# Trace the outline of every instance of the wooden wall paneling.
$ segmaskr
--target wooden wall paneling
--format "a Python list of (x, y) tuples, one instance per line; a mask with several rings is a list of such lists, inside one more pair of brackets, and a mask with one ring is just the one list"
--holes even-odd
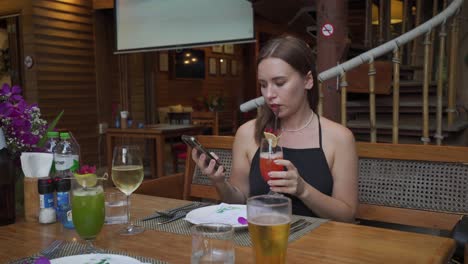
[[(114, 122), (112, 114), (112, 109), (113, 93), (116, 93), (117, 81), (113, 75), (116, 71), (116, 64), (115, 62), (116, 56), (112, 54), (113, 49), (108, 47), (114, 47), (114, 40), (113, 27), (111, 21), (113, 21), (113, 16), (112, 12), (107, 12), (103, 10), (94, 11), (95, 50), (95, 63), (98, 108), (98, 122), (107, 122), (110, 127), (114, 126)], [(104, 146), (102, 151), (105, 151)]]
[(10, 76), (12, 83), (18, 85), (22, 85), (22, 71), (21, 48), (21, 44), (19, 36), (20, 35), (19, 20), (18, 16), (10, 17), (6, 19), (9, 44), (10, 64), (11, 72)]
[(154, 87), (155, 73), (155, 66), (158, 61), (158, 56), (156, 52), (150, 52), (144, 54), (144, 103), (145, 108), (144, 111), (145, 119), (141, 121), (143, 121), (147, 124), (152, 124), (156, 123), (156, 118), (157, 114), (156, 111), (155, 90), (158, 87)]
[[(37, 58), (35, 54), (35, 47), (36, 47), (33, 27), (32, 5), (22, 10), (22, 15), (20, 20), (23, 30), (23, 60), (27, 55), (33, 58), (35, 64), (32, 68), (28, 69), (23, 65), (25, 81), (24, 82), (24, 88), (23, 92), (26, 98), (30, 102), (39, 102), (39, 91), (37, 87), (36, 73), (37, 65)], [(42, 112), (43, 115), (47, 113)], [(38, 106), (41, 107), (41, 105)]]
[[(217, 53), (213, 53), (211, 47), (203, 48), (199, 48), (205, 50), (205, 63), (206, 71), (208, 68), (208, 58), (214, 58), (218, 60), (221, 58), (228, 60), (228, 71), (226, 75), (219, 75), (219, 63), (218, 66), (218, 74), (212, 76), (206, 72), (205, 79), (182, 79), (174, 78), (170, 72), (162, 72), (158, 70), (155, 79), (155, 98), (157, 106), (160, 107), (177, 104), (192, 106), (196, 97), (203, 96), (218, 95), (223, 97), (225, 105), (223, 111), (219, 113), (220, 119), (220, 126), (226, 130), (236, 126), (236, 116), (238, 111), (239, 103), (244, 101), (240, 97), (245, 84), (245, 72), (243, 69), (245, 61), (244, 51), (245, 47), (254, 44), (247, 44), (243, 45), (234, 45), (234, 54)], [(230, 63), (234, 58), (238, 63), (238, 74), (233, 77), (230, 71)], [(170, 52), (170, 58), (174, 53)], [(249, 58), (251, 61), (255, 58)]]
[(34, 82), (36, 87), (39, 106), (45, 118), (50, 121), (63, 109), (65, 112), (58, 127), (69, 129), (76, 136), (81, 148), (81, 158), (84, 163), (96, 164), (97, 158), (97, 116), (96, 85), (93, 19), (91, 11), (91, 0), (32, 0), (32, 29), (24, 34), (30, 35), (31, 44), (25, 42), (25, 50), (29, 49), (34, 56), (36, 64), (30, 72), (35, 74)]
[(49, 10), (45, 8), (41, 7), (35, 6), (34, 11), (35, 16), (38, 16), (53, 19), (64, 21), (68, 21), (73, 22), (87, 24), (92, 24), (92, 21), (87, 17), (80, 15), (69, 13), (65, 13), (68, 11), (58, 12), (60, 11)]
[(59, 0), (54, 0), (54, 1), (62, 3), (64, 3), (77, 6), (81, 6), (89, 8), (91, 11), (92, 5), (92, 0)]
[(23, 10), (27, 9), (27, 7), (31, 5), (30, 0), (18, 0), (12, 1), (2, 0), (4, 1), (0, 1), (0, 16), (5, 16), (15, 14), (19, 14), (23, 15)]
[(128, 65), (127, 69), (128, 73), (128, 95), (130, 116), (133, 118), (134, 123), (139, 122), (145, 122), (145, 108), (144, 89), (145, 77), (148, 78), (145, 74), (144, 67), (144, 53), (134, 53), (132, 54), (128, 54)]
[(120, 101), (119, 99), (120, 104), (120, 108), (121, 110), (125, 110), (129, 109), (129, 104), (128, 97), (129, 99), (128, 86), (128, 55), (124, 54), (120, 54), (118, 55), (117, 56), (118, 64), (119, 80), (118, 85), (119, 89)]
[(89, 6), (83, 5), (84, 6), (78, 5), (74, 5), (75, 1), (67, 3), (65, 2), (46, 0), (34, 0), (33, 2), (33, 6), (39, 7), (60, 12), (67, 12), (72, 13), (78, 15), (89, 15), (91, 10), (90, 11)]

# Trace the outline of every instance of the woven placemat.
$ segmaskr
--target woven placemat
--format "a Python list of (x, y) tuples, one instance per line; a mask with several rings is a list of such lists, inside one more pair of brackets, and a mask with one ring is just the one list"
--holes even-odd
[[(191, 235), (191, 231), (190, 229), (193, 225), (183, 219), (179, 219), (169, 223), (160, 225), (155, 224), (163, 219), (158, 218), (150, 220), (144, 221), (140, 219), (135, 221), (135, 224), (143, 226), (147, 229), (173, 233), (185, 235)], [(303, 219), (311, 223), (310, 225), (290, 235), (288, 241), (290, 243), (298, 239), (309, 232), (316, 228), (328, 220), (319, 218), (310, 217), (294, 215), (292, 217), (292, 221), (295, 221), (299, 219)], [(245, 228), (235, 230), (234, 241), (237, 245), (242, 246), (251, 246), (252, 244), (249, 233), (247, 227)]]
[[(85, 252), (87, 246), (84, 244), (76, 242), (65, 242), (58, 247), (53, 253), (49, 255), (49, 259), (54, 259), (68, 256), (84, 254), (82, 253)], [(168, 263), (162, 261), (151, 258), (133, 255), (123, 251), (118, 251), (98, 248), (99, 253), (106, 254), (114, 254), (126, 256), (134, 258), (144, 263), (163, 264)], [(34, 263), (34, 257), (40, 256), (40, 252), (31, 256), (12, 261), (7, 263), (14, 264), (23, 264)]]

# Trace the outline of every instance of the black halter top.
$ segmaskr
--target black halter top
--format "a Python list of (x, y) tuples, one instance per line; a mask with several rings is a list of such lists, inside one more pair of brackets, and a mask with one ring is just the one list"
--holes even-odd
[[(295, 149), (283, 147), (283, 158), (292, 162), (297, 169), (301, 177), (309, 184), (324, 194), (331, 196), (333, 187), (333, 179), (324, 153), (322, 147), (322, 133), (319, 117), (318, 122), (319, 126), (319, 148)], [(269, 186), (263, 179), (260, 172), (259, 159), (260, 150), (258, 148), (251, 162), (251, 166), (249, 175), (250, 191), (249, 196), (253, 196), (265, 194), (269, 193)], [(292, 212), (297, 215), (312, 216), (316, 216), (314, 212), (309, 209), (301, 200), (294, 196), (290, 195), (285, 195), (292, 199)]]

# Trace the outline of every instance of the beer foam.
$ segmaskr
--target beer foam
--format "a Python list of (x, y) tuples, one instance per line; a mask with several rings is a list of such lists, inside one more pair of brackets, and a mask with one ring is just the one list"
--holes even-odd
[(277, 214), (271, 213), (270, 214), (266, 214), (258, 215), (251, 219), (248, 219), (249, 223), (266, 226), (275, 225), (287, 224), (291, 222), (291, 220), (289, 216), (281, 214)]
[(73, 191), (73, 195), (76, 196), (93, 196), (104, 192), (102, 186), (97, 186), (95, 187), (89, 188), (83, 189), (85, 188), (76, 189)]

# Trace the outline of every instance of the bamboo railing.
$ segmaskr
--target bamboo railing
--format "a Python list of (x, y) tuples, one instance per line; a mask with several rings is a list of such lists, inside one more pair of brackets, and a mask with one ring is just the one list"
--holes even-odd
[(400, 56), (399, 47), (394, 49), (392, 62), (393, 60), (393, 100), (392, 123), (392, 143), (397, 144), (399, 140), (399, 101), (400, 89)]
[[(423, 122), (421, 141), (425, 144), (430, 143), (429, 126), (429, 87), (431, 80), (434, 48), (431, 44), (435, 41), (436, 27), (440, 26), (439, 37), (439, 44), (437, 76), (436, 132), (434, 136), (438, 145), (442, 144), (442, 117), (443, 71), (442, 66), (444, 61), (446, 36), (445, 30), (447, 20), (453, 17), (451, 25), (449, 59), (449, 69), (447, 100), (447, 111), (448, 126), (453, 124), (456, 111), (455, 107), (456, 95), (455, 89), (457, 53), (458, 49), (458, 21), (456, 16), (464, 0), (454, 0), (447, 6), (444, 0), (444, 10), (436, 15), (438, 1), (434, 0), (432, 12), (434, 16), (427, 21), (421, 24), (422, 14), (422, 0), (417, 0), (415, 23), (416, 27), (398, 37), (334, 67), (322, 72), (318, 76), (319, 83), (318, 87), (319, 91), (318, 114), (322, 115), (323, 101), (322, 82), (340, 76), (341, 100), (341, 123), (346, 125), (346, 105), (347, 91), (346, 72), (365, 63), (369, 63), (369, 102), (370, 142), (376, 142), (377, 138), (375, 94), (375, 73), (374, 60), (388, 53), (393, 51), (393, 73), (394, 77), (393, 84), (392, 143), (398, 143), (399, 117), (399, 105), (400, 65), (405, 43), (411, 45), (410, 63), (414, 65), (417, 58), (418, 38), (424, 34), (424, 51), (423, 102), (422, 116)], [(240, 110), (246, 112), (265, 104), (262, 96), (240, 105)], [(403, 6), (404, 14), (408, 15), (410, 11), (409, 0), (404, 0)], [(372, 42), (372, 33), (366, 33), (365, 44)], [(408, 24), (404, 19), (402, 25), (404, 31), (408, 28)], [(369, 5), (372, 1), (366, 1), (366, 14)], [(379, 40), (385, 35), (380, 31)], [(382, 4), (387, 0), (381, 0)]]

